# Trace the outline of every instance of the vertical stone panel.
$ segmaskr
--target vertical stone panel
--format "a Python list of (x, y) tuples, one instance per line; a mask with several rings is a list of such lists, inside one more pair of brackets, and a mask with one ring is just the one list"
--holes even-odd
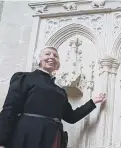
[[(4, 4), (2, 16), (0, 24), (0, 107), (1, 107), (4, 101), (7, 91), (9, 83), (9, 81), (13, 73), (19, 71), (25, 71), (26, 69), (26, 65), (28, 50), (31, 33), (32, 17), (32, 12), (28, 5), (28, 2), (26, 1), (5, 1)], [(0, 5), (2, 5), (2, 2), (0, 2)]]
[(5, 1), (0, 1), (0, 21), (1, 19), (3, 10), (4, 2)]

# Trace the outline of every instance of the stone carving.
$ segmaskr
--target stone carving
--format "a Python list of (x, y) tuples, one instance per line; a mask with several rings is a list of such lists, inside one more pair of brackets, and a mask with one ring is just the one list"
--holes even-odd
[[(119, 2), (113, 1), (111, 0), (106, 3), (107, 4), (105, 8), (100, 8), (105, 6), (106, 5), (99, 4), (100, 0), (95, 1), (92, 0), (79, 1), (80, 5), (76, 6), (78, 11), (73, 11), (72, 9), (64, 8), (63, 7), (63, 2), (59, 0), (60, 1), (57, 1), (62, 3), (53, 7), (56, 9), (50, 9), (48, 15), (42, 14), (42, 17), (46, 17), (44, 22), (40, 22), (44, 24), (46, 20), (47, 24), (47, 27), (45, 31), (45, 33), (43, 29), (42, 34), (42, 35), (46, 34), (45, 42), (47, 41), (50, 36), (54, 41), (51, 40), (49, 45), (55, 45), (58, 47), (65, 41), (69, 38), (76, 34), (83, 35), (87, 38), (90, 36), (92, 37), (92, 42), (94, 38), (95, 44), (97, 51), (98, 49), (100, 50), (108, 48), (109, 53), (112, 47), (112, 43), (110, 46), (110, 42), (113, 43), (114, 39), (118, 36), (120, 29), (121, 24), (120, 21), (120, 11), (114, 9), (115, 6), (112, 6), (118, 3)], [(105, 130), (110, 130), (108, 129), (112, 126), (110, 125), (105, 124), (105, 115), (103, 119), (103, 112), (106, 114), (106, 118), (109, 122), (116, 119), (118, 119), (109, 114), (111, 114), (111, 112), (105, 113), (105, 110), (102, 111), (100, 115), (100, 119), (96, 124), (96, 126), (92, 125), (90, 133), (86, 132), (84, 133), (88, 135), (87, 136), (85, 140), (81, 140), (89, 144), (85, 146), (82, 145), (83, 142), (80, 142), (80, 146), (77, 146), (78, 147), (88, 148), (88, 147), (92, 148), (97, 147), (95, 148), (104, 147), (110, 147), (104, 143), (106, 142), (104, 141), (108, 141), (109, 138), (112, 140), (111, 141), (116, 139), (117, 141), (116, 137), (111, 138), (106, 135), (105, 134)], [(107, 63), (107, 69), (106, 66), (106, 60), (102, 60), (105, 62), (101, 62), (103, 68), (102, 71), (102, 78), (104, 78), (99, 85), (100, 89), (105, 92), (108, 93), (107, 88), (109, 84), (112, 75), (114, 75), (112, 69), (112, 65)], [(79, 78), (79, 75), (73, 79), (72, 83), (66, 83), (66, 85), (80, 87), (76, 85), (78, 81), (81, 85), (81, 87), (85, 87), (85, 80), (89, 77), (85, 77), (81, 71), (81, 75)], [(74, 75), (75, 70), (74, 69), (73, 73), (67, 72), (66, 71), (62, 73), (64, 79), (68, 78), (67, 82), (71, 82), (68, 80), (71, 79)], [(88, 92), (94, 88), (94, 83), (90, 80), (92, 79), (87, 79), (89, 80), (87, 86), (86, 84), (87, 91), (85, 88), (85, 93), (87, 96), (87, 92)], [(106, 108), (110, 103), (111, 99), (110, 96), (113, 94), (109, 94), (109, 98), (108, 99), (106, 103)], [(75, 135), (77, 135), (76, 132), (77, 129), (78, 131), (81, 124), (76, 124), (75, 127)], [(90, 139), (93, 136), (96, 142), (93, 145)], [(76, 139), (81, 139), (80, 137), (71, 135), (70, 137)], [(81, 64), (81, 59), (83, 54), (84, 53), (80, 51), (80, 66)], [(111, 121), (108, 120), (107, 116), (108, 115), (112, 116), (111, 117)], [(78, 9), (84, 9), (85, 16), (82, 11), (80, 11)], [(96, 8), (91, 8), (91, 5), (90, 5), (92, 1), (93, 1), (92, 5)], [(107, 20), (112, 21), (112, 23), (107, 24)], [(115, 106), (115, 108), (117, 108), (117, 104), (114, 102)], [(62, 33), (63, 28), (65, 28), (64, 33)], [(75, 59), (77, 58), (78, 60), (78, 56), (76, 54)], [(120, 99), (117, 98), (118, 102), (120, 103)], [(78, 12), (82, 15), (76, 15)], [(70, 46), (71, 50), (74, 44)], [(78, 50), (81, 49), (81, 44), (78, 49)], [(107, 13), (109, 9), (111, 13)], [(79, 81), (82, 77), (82, 82)], [(81, 137), (83, 138), (82, 134), (80, 132)], [(107, 40), (109, 43), (109, 45), (107, 45)], [(71, 146), (76, 148), (76, 147), (75, 145)], [(85, 7), (86, 8), (83, 8), (83, 3)], [(120, 51), (117, 51), (117, 56), (119, 52)], [(54, 10), (58, 10), (55, 13)], [(107, 78), (109, 73), (109, 79)], [(116, 147), (121, 147), (121, 145), (120, 145)], [(55, 15), (58, 14), (57, 18)], [(72, 32), (73, 28), (75, 31)], [(65, 12), (62, 12), (62, 8), (63, 10)], [(71, 14), (76, 14), (72, 16)], [(75, 25), (70, 26), (75, 23)], [(88, 124), (88, 119), (87, 121), (87, 126)], [(98, 126), (99, 122), (101, 124)], [(81, 83), (84, 82), (84, 85)], [(83, 120), (80, 122), (83, 123)], [(51, 2), (51, 4), (53, 3), (55, 2)], [(86, 13), (85, 9), (87, 9)], [(69, 26), (68, 28), (65, 26)], [(98, 41), (100, 42), (98, 45)], [(64, 80), (64, 84), (65, 86), (65, 82)], [(121, 140), (119, 140), (119, 144), (120, 142)], [(54, 17), (50, 17), (53, 16), (54, 14)], [(96, 114), (96, 112), (93, 113)], [(113, 12), (116, 11), (118, 12)], [(41, 13), (40, 16), (41, 18)], [(40, 30), (41, 32), (41, 27)], [(109, 33), (110, 35), (107, 34)], [(99, 36), (100, 38), (97, 37)], [(41, 44), (41, 39), (40, 42)], [(120, 39), (119, 42), (120, 44)], [(113, 111), (113, 106), (112, 109)], [(86, 126), (85, 122), (84, 123)], [(83, 125), (82, 128), (83, 130)]]
[(87, 89), (90, 89), (92, 92), (94, 88), (94, 70), (95, 64), (93, 60), (91, 66), (90, 64), (91, 70), (91, 76), (90, 80), (89, 80), (87, 85)]
[(61, 86), (66, 87), (75, 87), (79, 89), (81, 92), (84, 86), (85, 88), (86, 83), (86, 79), (84, 75), (83, 73), (82, 75), (82, 69), (83, 67), (81, 63), (82, 57), (81, 58), (82, 50), (81, 52), (79, 48), (80, 46), (81, 44), (82, 46), (82, 41), (77, 37), (76, 37), (71, 40), (70, 39), (69, 46), (71, 47), (67, 54), (66, 62), (65, 66), (66, 65), (70, 68), (68, 69), (67, 67), (63, 66), (63, 67), (56, 75)]
[(107, 72), (113, 74), (117, 74), (117, 70), (120, 64), (119, 60), (114, 58), (110, 56), (107, 56), (105, 57), (99, 61), (100, 65), (100, 71), (101, 69), (100, 74), (100, 75), (104, 73), (105, 72)]
[(46, 40), (54, 33), (61, 27), (66, 25), (70, 23), (71, 21), (72, 23), (72, 18), (59, 18), (55, 19), (48, 19), (46, 25), (45, 36)]
[(93, 0), (92, 5), (93, 8), (97, 8), (104, 7), (105, 3), (105, 0)]
[(86, 26), (91, 28), (92, 29), (93, 28), (95, 32), (98, 32), (96, 33), (101, 34), (103, 31), (103, 26), (104, 28), (103, 21), (103, 16), (101, 15), (94, 15), (92, 16), (82, 16), (77, 18), (81, 24), (86, 25)]
[(47, 41), (50, 36), (51, 36), (61, 28), (66, 26), (67, 25), (77, 22), (77, 23), (85, 26), (91, 29), (91, 30), (93, 29), (95, 33), (98, 33), (96, 34), (101, 35), (103, 31), (104, 25), (103, 19), (104, 15), (102, 14), (97, 14), (95, 15), (86, 15), (71, 17), (66, 17), (62, 18), (64, 17), (53, 19), (47, 19), (45, 33), (45, 42)]
[(78, 52), (77, 49), (81, 44), (82, 46), (82, 40), (79, 39), (81, 38), (76, 37), (72, 39), (71, 39), (69, 43), (69, 46), (71, 46), (75, 48), (76, 48), (76, 54)]
[(120, 33), (119, 32), (119, 31), (121, 28), (121, 13), (119, 12), (120, 13), (115, 13), (114, 18), (115, 16), (114, 23), (114, 34)]
[(78, 10), (77, 9), (77, 5), (74, 3), (67, 3), (63, 5), (63, 8), (68, 11)]
[(48, 5), (40, 5), (42, 6), (35, 7), (35, 12), (36, 14), (40, 13), (44, 13), (48, 11), (47, 7), (48, 9)]
[(117, 59), (121, 59), (121, 31), (120, 34), (118, 30), (117, 34), (114, 34), (114, 37), (115, 39), (111, 53), (112, 56)]

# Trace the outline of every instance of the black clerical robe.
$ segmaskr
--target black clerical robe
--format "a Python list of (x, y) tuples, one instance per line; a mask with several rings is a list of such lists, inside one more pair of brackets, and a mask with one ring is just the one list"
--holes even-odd
[[(11, 79), (10, 84), (9, 90), (4, 103), (3, 108), (0, 114), (0, 145), (9, 148), (52, 148), (52, 146), (58, 130), (58, 126), (50, 121), (45, 119), (27, 116), (20, 116), (19, 121), (17, 116), (20, 114), (25, 113), (35, 114), (42, 115), (52, 118), (57, 118), (65, 121), (72, 124), (77, 122), (81, 119), (87, 115), (96, 107), (92, 100), (90, 100), (85, 104), (75, 110), (73, 110), (68, 100), (67, 95), (64, 89), (57, 86), (54, 82), (53, 78), (47, 73), (40, 70), (36, 70), (33, 72), (19, 72), (14, 74)], [(15, 125), (16, 119), (18, 120)], [(10, 131), (15, 131), (13, 132)]]

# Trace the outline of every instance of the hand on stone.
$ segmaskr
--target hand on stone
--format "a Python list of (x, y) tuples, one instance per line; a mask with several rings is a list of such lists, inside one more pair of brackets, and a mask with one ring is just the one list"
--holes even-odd
[(104, 103), (106, 100), (106, 94), (104, 93), (100, 93), (100, 94), (92, 99), (95, 104), (100, 103)]

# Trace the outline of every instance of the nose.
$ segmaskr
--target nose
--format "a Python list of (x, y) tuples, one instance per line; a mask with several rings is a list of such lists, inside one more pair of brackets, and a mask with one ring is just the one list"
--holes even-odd
[(50, 55), (50, 58), (54, 59), (52, 58), (54, 58), (54, 54), (52, 52)]

